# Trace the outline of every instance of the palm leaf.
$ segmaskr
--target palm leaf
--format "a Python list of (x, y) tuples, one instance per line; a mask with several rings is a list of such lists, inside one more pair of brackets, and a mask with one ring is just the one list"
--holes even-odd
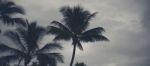
[(29, 37), (33, 36), (34, 40), (38, 41), (42, 39), (44, 36), (42, 35), (45, 35), (46, 31), (46, 29), (44, 27), (38, 26), (36, 22), (32, 22), (28, 28), (28, 33)]
[(25, 27), (27, 26), (27, 25), (25, 21), (26, 20), (24, 20), (21, 18), (12, 18), (12, 22), (16, 24), (21, 25)]
[(62, 49), (62, 45), (61, 47), (58, 43), (49, 43), (47, 44), (38, 51), (43, 51), (41, 52), (45, 51), (50, 50)]
[(85, 35), (96, 34), (100, 34), (105, 31), (104, 28), (100, 27), (96, 27), (98, 28), (94, 28), (86, 31), (81, 34), (81, 35)]
[(27, 36), (26, 41), (28, 45), (28, 48), (31, 50), (38, 48), (39, 48), (38, 45), (38, 44), (40, 41), (44, 36), (46, 32), (45, 28), (41, 27), (42, 26), (37, 26), (36, 22), (32, 22), (32, 23), (28, 25)]
[(86, 21), (90, 21), (93, 17), (95, 17), (98, 12), (97, 12), (90, 14), (87, 19)]
[(71, 34), (72, 34), (72, 33), (68, 27), (56, 21), (53, 21), (52, 24), (56, 25), (61, 29), (65, 31), (66, 33)]
[(3, 44), (0, 44), (0, 52), (7, 52), (5, 51), (9, 52), (8, 51), (15, 53), (19, 55), (23, 55), (24, 53), (23, 52), (19, 50), (8, 46)]
[(7, 56), (2, 56), (0, 57), (0, 61), (7, 62), (9, 62), (14, 61), (18, 59), (18, 56), (16, 55), (5, 55)]
[(55, 35), (57, 36), (53, 39), (54, 41), (61, 40), (70, 40), (71, 37), (66, 34), (62, 34), (60, 35)]
[(25, 14), (24, 9), (19, 6), (18, 6), (13, 2), (7, 1), (9, 2), (1, 2), (0, 7), (1, 14), (8, 14), (6, 15), (16, 13)]
[(96, 34), (94, 35), (89, 35), (81, 36), (80, 39), (81, 41), (88, 42), (101, 41), (109, 41), (105, 36)]
[(13, 2), (9, 2), (11, 1), (7, 2), (6, 1), (2, 3), (7, 6), (12, 6), (17, 5)]
[(55, 35), (57, 36), (53, 39), (56, 40), (61, 40), (59, 39), (69, 40), (71, 38), (71, 34), (70, 34), (63, 30), (57, 27), (51, 26), (49, 26), (49, 31), (47, 32)]
[(48, 56), (50, 58), (54, 58), (58, 61), (62, 63), (65, 62), (63, 60), (63, 56), (59, 53), (43, 53), (43, 54)]
[(83, 51), (83, 48), (81, 43), (79, 42), (78, 41), (77, 46), (78, 48)]
[(26, 50), (26, 48), (24, 44), (22, 42), (22, 38), (21, 40), (22, 36), (21, 38), (18, 33), (14, 31), (13, 31), (9, 30), (11, 31), (6, 31), (4, 34), (4, 36), (8, 37), (9, 39), (14, 41), (16, 43), (14, 44), (18, 44), (16, 45), (20, 47), (19, 48), (23, 49), (21, 50)]
[(53, 26), (48, 26), (49, 32), (48, 30), (48, 35), (50, 33), (56, 35), (58, 35), (62, 33), (64, 33), (66, 32), (61, 29), (61, 28)]
[(7, 15), (2, 15), (4, 16), (0, 16), (0, 19), (4, 20), (2, 21), (4, 24), (11, 25), (17, 24), (18, 25), (22, 25), (20, 26), (26, 27), (26, 22), (21, 18), (11, 18), (11, 17)]
[(9, 14), (16, 13), (25, 14), (24, 9), (21, 7), (16, 5), (16, 4), (12, 2), (8, 2), (4, 5), (3, 6), (5, 7), (5, 11), (2, 13)]
[(81, 34), (79, 38), (80, 38), (81, 41), (89, 42), (89, 41), (91, 42), (96, 41), (100, 41), (98, 40), (103, 41), (108, 41), (108, 40), (104, 35), (103, 37), (102, 32), (104, 32), (104, 28), (100, 27), (96, 27), (98, 28), (94, 28), (86, 31)]
[(57, 62), (56, 63), (56, 59), (48, 57), (47, 55), (43, 54), (38, 54), (37, 57), (39, 64), (39, 66), (49, 66), (47, 65), (52, 66), (56, 66)]
[(2, 15), (1, 17), (0, 15), (0, 18), (4, 24), (10, 25), (14, 25), (14, 23), (12, 23), (12, 18), (10, 16), (6, 15)]

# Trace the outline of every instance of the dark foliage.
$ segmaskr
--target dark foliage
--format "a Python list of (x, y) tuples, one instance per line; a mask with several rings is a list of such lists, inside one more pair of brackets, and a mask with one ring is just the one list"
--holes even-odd
[[(4, 36), (8, 37), (10, 40), (14, 41), (14, 42), (17, 46), (17, 48), (15, 48), (8, 46), (4, 44), (1, 44), (0, 47), (0, 52), (10, 52), (12, 53), (14, 57), (8, 57), (7, 58), (7, 54), (6, 57), (1, 57), (0, 59), (3, 58), (5, 58), (2, 60), (6, 60), (8, 58), (8, 59), (9, 60), (5, 62), (9, 62), (11, 59), (15, 60), (19, 60), (18, 65), (20, 65), (21, 61), (25, 60), (24, 61), (24, 65), (27, 66), (30, 62), (32, 59), (33, 58), (37, 57), (37, 58), (39, 62), (40, 65), (41, 63), (46, 66), (52, 64), (51, 60), (52, 61), (55, 61), (55, 63), (53, 62), (54, 65), (53, 66), (57, 64), (57, 60), (59, 62), (63, 62), (63, 56), (60, 54), (55, 52), (51, 52), (53, 50), (60, 49), (62, 48), (59, 44), (54, 42), (55, 43), (49, 43), (44, 46), (45, 47), (39, 48), (39, 46), (40, 42), (45, 35), (46, 33), (46, 29), (37, 25), (36, 22), (31, 22), (33, 23), (28, 23), (28, 27), (24, 28), (17, 28), (14, 32), (13, 30), (7, 31), (4, 33)], [(49, 62), (44, 62), (43, 64), (43, 60), (47, 60)], [(49, 52), (47, 52), (48, 50)], [(45, 57), (47, 58), (44, 58)]]
[(80, 62), (78, 62), (74, 65), (77, 66), (88, 66), (83, 62), (78, 63)]
[(24, 16), (25, 13), (23, 8), (17, 5), (13, 2), (6, 0), (0, 0), (0, 18), (4, 24), (11, 25), (18, 24), (24, 26), (26, 25), (24, 21), (22, 20), (24, 19), (18, 18), (12, 18), (12, 16), (11, 15), (19, 13), (17, 14), (23, 14)]
[(54, 21), (50, 24), (54, 24), (50, 26), (49, 27), (49, 32), (47, 32), (55, 35), (57, 36), (53, 39), (56, 40), (62, 40), (60, 39), (67, 40), (72, 39), (72, 45), (74, 46), (73, 51), (72, 57), (71, 61), (70, 66), (72, 66), (74, 60), (76, 48), (76, 45), (80, 50), (84, 50), (83, 49), (81, 42), (81, 41), (86, 42), (102, 41), (108, 41), (108, 40), (104, 35), (103, 37), (102, 32), (104, 32), (104, 29), (102, 27), (98, 27), (88, 30), (87, 29), (88, 25), (89, 27), (89, 22), (97, 13), (98, 12), (92, 13), (88, 12), (90, 11), (84, 10), (82, 7), (78, 6), (74, 7), (70, 7), (66, 6), (68, 7), (62, 7), (60, 11), (62, 13), (63, 17), (63, 21), (62, 23), (55, 21)]

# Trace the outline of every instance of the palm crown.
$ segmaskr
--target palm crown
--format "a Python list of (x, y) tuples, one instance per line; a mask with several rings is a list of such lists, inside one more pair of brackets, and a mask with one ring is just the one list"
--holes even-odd
[(71, 66), (72, 66), (72, 64), (74, 59), (76, 47), (77, 45), (80, 50), (83, 50), (83, 48), (81, 44), (81, 41), (86, 42), (101, 41), (108, 41), (108, 40), (104, 35), (103, 37), (102, 32), (104, 32), (104, 28), (100, 27), (98, 27), (91, 29), (87, 30), (87, 28), (89, 24), (89, 22), (91, 19), (92, 18), (97, 14), (95, 13), (90, 13), (89, 11), (85, 10), (81, 7), (79, 6), (77, 6), (72, 8), (70, 7), (65, 7), (61, 8), (60, 12), (62, 13), (63, 17), (63, 21), (62, 23), (55, 21), (52, 22), (53, 25), (48, 27), (50, 28), (50, 29), (49, 33), (54, 34), (57, 36), (53, 39), (56, 40), (60, 40), (62, 39), (67, 40), (72, 39), (72, 43), (74, 47), (73, 52), (72, 59), (70, 65)]
[[(1, 52), (5, 52), (8, 51), (6, 52), (10, 51), (14, 53), (13, 54), (2, 57), (0, 57), (0, 60), (3, 60), (4, 58), (8, 58), (8, 61), (16, 59), (16, 60), (19, 59), (18, 66), (23, 59), (24, 61), (24, 65), (26, 66), (28, 65), (32, 58), (37, 57), (38, 61), (39, 61), (39, 65), (42, 64), (43, 64), (43, 66), (51, 65), (56, 66), (56, 61), (63, 62), (63, 58), (62, 55), (56, 52), (51, 52), (52, 50), (57, 49), (61, 49), (62, 47), (57, 43), (49, 43), (44, 46), (45, 47), (39, 48), (39, 45), (38, 45), (42, 38), (45, 34), (46, 33), (44, 28), (39, 26), (34, 22), (30, 24), (28, 24), (28, 27), (24, 29), (23, 28), (19, 29), (21, 28), (16, 29), (16, 31), (8, 31), (4, 33), (6, 34), (3, 34), (9, 38), (9, 39), (13, 40), (16, 45), (17, 43), (17, 47), (20, 47), (18, 48), (13, 48), (4, 44), (0, 44), (0, 48)], [(46, 62), (43, 62), (43, 60), (45, 61), (46, 59)], [(53, 63), (54, 61), (55, 63)], [(50, 52), (47, 52), (48, 51)]]

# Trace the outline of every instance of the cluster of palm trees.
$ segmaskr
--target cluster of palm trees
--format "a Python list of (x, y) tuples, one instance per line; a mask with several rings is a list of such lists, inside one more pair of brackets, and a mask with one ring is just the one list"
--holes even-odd
[[(50, 25), (47, 27), (46, 28), (41, 26), (37, 25), (37, 22), (30, 22), (26, 19), (20, 18), (12, 18), (11, 15), (17, 13), (24, 15), (25, 15), (24, 9), (19, 6), (18, 6), (13, 2), (5, 0), (0, 0), (0, 19), (2, 23), (8, 26), (10, 26), (8, 25), (14, 26), (14, 24), (22, 26), (13, 30), (7, 30), (0, 34), (2, 34), (10, 40), (12, 40), (15, 45), (16, 43), (16, 47), (15, 48), (10, 46), (10, 45), (4, 43), (0, 43), (0, 53), (9, 53), (4, 56), (0, 56), (0, 66), (8, 66), (9, 64), (9, 62), (18, 61), (18, 62), (17, 66), (18, 66), (21, 64), (25, 65), (23, 66), (28, 66), (35, 57), (37, 61), (39, 61), (32, 64), (34, 66), (57, 66), (57, 62), (59, 62), (63, 63), (63, 55), (57, 52), (53, 52), (53, 50), (60, 49), (61, 51), (62, 47), (59, 43), (56, 42), (59, 40), (70, 40), (72, 41), (73, 49), (72, 57), (70, 62), (70, 66), (73, 66), (75, 55), (76, 50), (77, 46), (80, 50), (84, 50), (83, 49), (81, 42), (85, 42), (104, 41), (108, 41), (108, 39), (104, 36), (101, 34), (105, 31), (103, 27), (98, 27), (91, 29), (87, 30), (88, 25), (89, 27), (89, 22), (97, 13), (98, 12), (92, 13), (91, 13), (88, 11), (79, 6), (72, 7), (66, 6), (68, 7), (62, 7), (60, 10), (63, 16), (63, 18), (62, 22), (54, 21), (52, 21)], [(55, 35), (55, 37), (52, 43), (42, 44), (45, 45), (41, 48), (39, 45), (41, 44), (41, 41), (45, 35)], [(76, 65), (74, 66), (87, 66), (83, 63), (76, 63)]]

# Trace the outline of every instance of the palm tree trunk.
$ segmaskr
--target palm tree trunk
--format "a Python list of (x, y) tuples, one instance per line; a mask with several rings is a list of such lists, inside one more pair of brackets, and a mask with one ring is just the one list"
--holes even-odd
[(70, 66), (72, 66), (74, 61), (76, 49), (76, 44), (73, 44), (74, 47), (73, 48), (72, 58), (71, 59)]

